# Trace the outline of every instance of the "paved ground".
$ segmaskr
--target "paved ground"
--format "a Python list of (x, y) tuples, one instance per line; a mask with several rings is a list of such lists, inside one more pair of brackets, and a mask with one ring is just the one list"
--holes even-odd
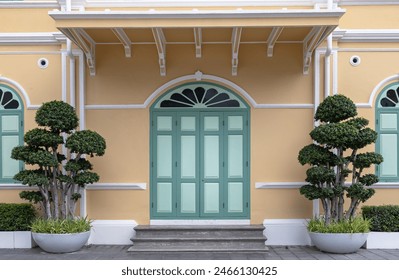
[(31, 249), (0, 249), (0, 260), (129, 260), (133, 259), (138, 260), (228, 260), (232, 259), (239, 260), (399, 260), (399, 250), (395, 250), (381, 249), (377, 250), (373, 249), (360, 249), (357, 253), (349, 254), (330, 254), (321, 252), (314, 247), (306, 246), (269, 246), (269, 252), (265, 253), (201, 253), (197, 252), (193, 253), (132, 253), (126, 250), (131, 246), (93, 245), (88, 246), (77, 252), (62, 254), (52, 254), (44, 252), (38, 247)]

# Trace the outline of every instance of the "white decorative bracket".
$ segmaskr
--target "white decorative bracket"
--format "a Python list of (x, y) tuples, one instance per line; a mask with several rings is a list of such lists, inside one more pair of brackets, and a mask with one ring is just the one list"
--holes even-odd
[(166, 75), (166, 42), (164, 34), (162, 30), (162, 28), (152, 28), (152, 30), (157, 49), (159, 58), (160, 72), (161, 77)]
[(200, 28), (194, 28), (194, 36), (196, 52), (196, 58), (201, 58), (202, 56), (202, 29)]
[(274, 27), (267, 40), (268, 47), (267, 48), (267, 55), (268, 57), (272, 57), (273, 55), (274, 47), (277, 40), (284, 28), (282, 27)]
[(238, 54), (241, 37), (242, 28), (240, 27), (235, 27), (234, 29), (233, 27), (232, 38), (232, 75), (235, 76), (237, 75), (238, 61)]
[(337, 26), (316, 26), (318, 27), (313, 27), (309, 34), (308, 34), (304, 40), (303, 45), (303, 72), (304, 74), (308, 74), (312, 56), (314, 51), (328, 36), (336, 27)]
[(131, 57), (131, 46), (132, 44), (129, 38), (126, 34), (123, 28), (113, 28), (112, 31), (123, 45), (124, 46), (125, 54), (126, 57), (129, 58)]
[(95, 76), (96, 71), (95, 66), (95, 52), (96, 44), (95, 42), (83, 29), (79, 28), (71, 28), (69, 29), (63, 29), (62, 32), (67, 35), (67, 37), (71, 39), (76, 45), (80, 47), (85, 54), (90, 73), (91, 76)]

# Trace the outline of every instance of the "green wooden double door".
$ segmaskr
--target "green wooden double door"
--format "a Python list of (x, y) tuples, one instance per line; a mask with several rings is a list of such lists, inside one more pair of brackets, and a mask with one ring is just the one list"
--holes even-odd
[(151, 217), (157, 219), (238, 219), (249, 218), (249, 144), (248, 113), (239, 109), (235, 111), (205, 111), (153, 112), (152, 117), (151, 194)]

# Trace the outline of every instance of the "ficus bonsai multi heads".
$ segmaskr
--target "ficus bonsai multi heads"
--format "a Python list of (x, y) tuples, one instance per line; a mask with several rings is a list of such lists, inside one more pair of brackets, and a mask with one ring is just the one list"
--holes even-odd
[(35, 120), (39, 127), (26, 132), (24, 139), (26, 145), (14, 148), (12, 152), (12, 158), (23, 162), (32, 167), (16, 174), (14, 178), (26, 185), (38, 187), (39, 191), (33, 192), (22, 192), (20, 197), (41, 204), (48, 219), (66, 219), (75, 217), (76, 204), (80, 197), (80, 191), (84, 186), (99, 181), (99, 175), (92, 171), (92, 165), (86, 156), (102, 156), (106, 148), (106, 143), (103, 137), (96, 132), (88, 130), (76, 131), (78, 124), (78, 117), (73, 107), (63, 101), (52, 101), (43, 104), (36, 113)]
[[(334, 95), (326, 98), (318, 107), (314, 118), (320, 124), (311, 131), (310, 135), (314, 143), (306, 146), (299, 151), (298, 160), (302, 165), (309, 164), (310, 168), (306, 172), (308, 184), (300, 187), (300, 193), (310, 200), (320, 199), (322, 204), (327, 225), (334, 221), (348, 220), (354, 218), (358, 206), (374, 195), (375, 190), (369, 187), (378, 182), (378, 177), (373, 174), (363, 174), (367, 169), (384, 161), (380, 154), (372, 152), (361, 152), (361, 149), (377, 141), (377, 132), (367, 127), (369, 120), (357, 116), (356, 106), (350, 99), (342, 95)], [(348, 209), (344, 209), (345, 196), (351, 200)]]

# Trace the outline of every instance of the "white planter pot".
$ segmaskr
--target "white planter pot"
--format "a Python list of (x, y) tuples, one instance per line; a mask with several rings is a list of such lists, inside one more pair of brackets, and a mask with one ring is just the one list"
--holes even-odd
[(81, 249), (87, 242), (90, 236), (90, 231), (85, 232), (69, 234), (59, 234), (37, 233), (32, 233), (32, 236), (37, 245), (42, 249), (47, 252), (54, 253), (67, 253), (76, 251)]
[(326, 252), (342, 254), (349, 253), (353, 253), (360, 249), (363, 246), (367, 239), (368, 233), (323, 233), (309, 232), (309, 235), (313, 244), (322, 251)]

